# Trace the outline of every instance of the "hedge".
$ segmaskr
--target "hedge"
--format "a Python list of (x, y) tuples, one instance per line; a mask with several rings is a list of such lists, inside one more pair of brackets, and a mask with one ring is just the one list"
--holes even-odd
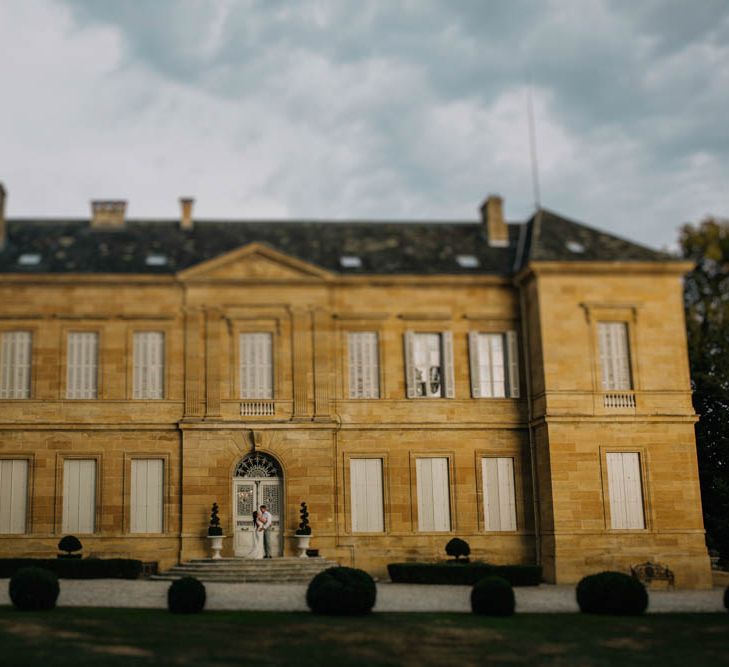
[(388, 564), (388, 572), (392, 583), (399, 583), (453, 585), (472, 585), (489, 576), (498, 576), (503, 578), (513, 586), (535, 586), (540, 584), (542, 579), (542, 570), (540, 566), (522, 565), (494, 565), (476, 562), (466, 563), (449, 562), (437, 563), (394, 563)]
[(5, 558), (0, 560), (0, 578), (10, 578), (19, 570), (28, 567), (38, 567), (52, 572), (60, 578), (73, 579), (91, 579), (104, 578), (127, 579), (138, 579), (142, 571), (142, 562), (138, 560), (114, 558), (106, 559), (98, 559), (94, 558), (78, 559), (55, 558), (51, 559), (27, 558)]

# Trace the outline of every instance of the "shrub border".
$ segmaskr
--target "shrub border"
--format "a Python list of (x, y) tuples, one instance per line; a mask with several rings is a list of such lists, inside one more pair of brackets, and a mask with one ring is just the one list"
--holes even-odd
[(104, 578), (127, 579), (138, 579), (142, 572), (142, 561), (133, 559), (123, 559), (119, 558), (99, 559), (94, 558), (78, 559), (51, 558), (47, 559), (35, 558), (0, 558), (0, 578), (10, 578), (20, 569), (27, 567), (36, 567), (51, 571), (60, 578), (71, 579), (93, 579)]
[(491, 576), (498, 576), (503, 578), (513, 586), (535, 586), (540, 584), (542, 580), (542, 570), (541, 566), (525, 565), (493, 565), (485, 563), (450, 563), (446, 562), (430, 563), (408, 562), (404, 563), (390, 563), (387, 567), (390, 578), (393, 583), (425, 584), (442, 585), (474, 585), (482, 579)]

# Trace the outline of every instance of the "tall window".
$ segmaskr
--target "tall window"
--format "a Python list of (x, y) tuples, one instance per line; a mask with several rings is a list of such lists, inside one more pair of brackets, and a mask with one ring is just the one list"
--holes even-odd
[(62, 529), (64, 533), (93, 533), (95, 529), (96, 487), (96, 459), (65, 459), (64, 464), (63, 495), (63, 508)]
[(632, 383), (630, 368), (630, 354), (629, 349), (628, 326), (626, 322), (598, 322), (599, 349), (602, 372), (602, 386), (605, 391), (620, 390), (632, 390)]
[(350, 459), (351, 510), (352, 532), (384, 532), (383, 491), (382, 459), (373, 458), (371, 459)]
[(132, 459), (131, 466), (130, 513), (130, 533), (161, 533), (163, 529), (163, 508), (164, 464), (162, 459)]
[(164, 359), (165, 343), (164, 332), (135, 332), (133, 336), (133, 399), (162, 399), (164, 395)]
[(67, 351), (67, 376), (66, 399), (97, 399), (98, 383), (98, 334), (94, 332), (72, 332), (68, 334)]
[(431, 532), (440, 531), (446, 532), (451, 530), (448, 458), (417, 458), (416, 463), (417, 489), (418, 501), (418, 527), (419, 531)]
[(469, 351), (471, 371), (471, 388), (473, 397), (495, 398), (504, 397), (519, 397), (519, 376), (517, 340), (515, 330), (501, 333), (491, 333), (469, 332)]
[(355, 398), (370, 399), (379, 398), (379, 371), (378, 336), (376, 332), (349, 332), (348, 337), (349, 367), (349, 398)]
[(28, 461), (24, 459), (1, 459), (0, 464), (0, 534), (21, 534), (26, 532), (26, 526), (28, 471)]
[(27, 331), (9, 331), (0, 334), (0, 399), (24, 399), (30, 397), (31, 375), (31, 359), (32, 337), (31, 333)]
[(640, 454), (635, 452), (606, 453), (608, 480), (608, 486), (610, 505), (611, 525), (612, 529), (645, 529), (645, 524), (640, 463)]
[(486, 531), (516, 531), (516, 520), (513, 459), (509, 457), (487, 457), (482, 459), (482, 471), (484, 510), (484, 523)]
[(240, 398), (257, 399), (273, 399), (272, 334), (268, 332), (240, 333), (239, 349), (240, 369)]
[(407, 394), (409, 398), (419, 398), (454, 397), (453, 346), (451, 332), (429, 333), (418, 333), (410, 331), (405, 334)]

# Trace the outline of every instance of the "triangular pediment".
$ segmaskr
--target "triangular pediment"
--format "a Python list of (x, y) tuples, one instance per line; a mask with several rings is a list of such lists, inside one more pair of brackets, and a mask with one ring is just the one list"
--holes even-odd
[(254, 281), (327, 280), (333, 276), (329, 272), (314, 265), (281, 252), (261, 243), (254, 242), (210, 260), (201, 263), (180, 272), (177, 276), (184, 280), (227, 281)]

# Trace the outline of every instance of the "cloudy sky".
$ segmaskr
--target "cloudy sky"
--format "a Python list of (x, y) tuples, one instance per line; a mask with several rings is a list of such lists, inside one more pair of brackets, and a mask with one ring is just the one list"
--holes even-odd
[(315, 0), (309, 2), (270, 0), (2, 0), (0, 8), (0, 176), (9, 191), (8, 216), (87, 215), (91, 198), (128, 198), (130, 217), (177, 216), (177, 196), (195, 195), (197, 217), (268, 217), (402, 219), (476, 219), (478, 205), (489, 192), (503, 195), (508, 219), (525, 219), (535, 208), (529, 157), (527, 99), (531, 81), (543, 205), (574, 218), (658, 247), (674, 243), (677, 225), (711, 214), (729, 215), (729, 4), (724, 0), (519, 0), (498, 3), (485, 0)]

